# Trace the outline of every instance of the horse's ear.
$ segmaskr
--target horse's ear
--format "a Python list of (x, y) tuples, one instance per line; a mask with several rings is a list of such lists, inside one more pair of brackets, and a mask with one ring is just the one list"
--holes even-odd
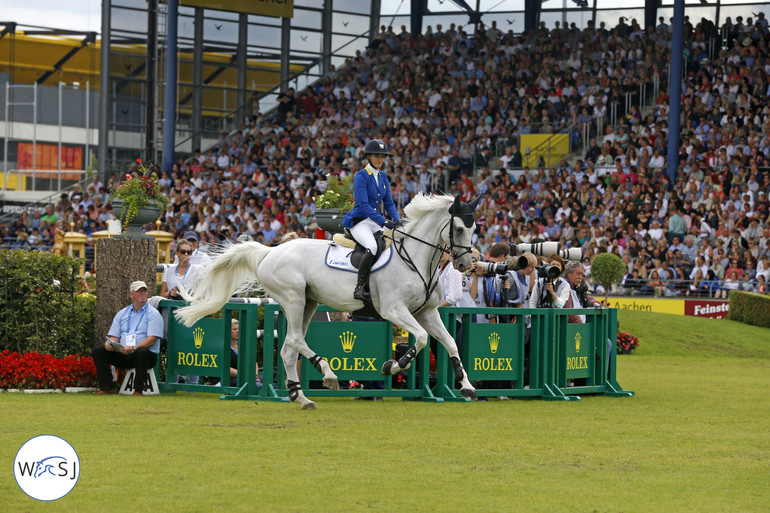
[(481, 196), (482, 195), (478, 195), (473, 201), (472, 200), (469, 204), (472, 210), (475, 210), (477, 207), (479, 203)]
[(451, 213), (455, 215), (459, 215), (461, 213), (461, 209), (462, 203), (460, 199), (460, 195), (456, 195), (452, 206), (449, 211)]

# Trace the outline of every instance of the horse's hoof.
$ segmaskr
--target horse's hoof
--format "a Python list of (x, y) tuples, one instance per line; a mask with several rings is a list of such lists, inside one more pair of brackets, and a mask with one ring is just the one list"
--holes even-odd
[(461, 389), (461, 396), (468, 399), (472, 400), (476, 400), (477, 398), (477, 394), (475, 390), (473, 389)]
[(302, 410), (317, 410), (317, 407), (315, 403), (311, 401), (309, 401), (302, 405)]
[(336, 377), (334, 378), (324, 378), (323, 381), (323, 385), (327, 388), (333, 390), (339, 390), (339, 381)]
[(393, 365), (397, 363), (395, 360), (391, 359), (384, 362), (384, 363), (381, 370), (382, 375), (388, 376), (393, 374), (391, 370), (393, 366)]

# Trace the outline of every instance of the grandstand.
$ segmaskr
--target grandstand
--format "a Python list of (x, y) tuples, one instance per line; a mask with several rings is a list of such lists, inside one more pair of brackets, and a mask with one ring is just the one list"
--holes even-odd
[[(483, 253), (496, 241), (528, 242), (554, 223), (561, 229), (553, 238), (566, 247), (584, 247), (588, 260), (598, 252), (616, 252), (628, 265), (628, 277), (612, 292), (643, 295), (712, 297), (731, 287), (764, 292), (770, 271), (767, 160), (770, 156), (768, 26), (759, 4), (686, 7), (682, 99), (677, 104), (668, 97), (672, 3), (650, 13), (640, 9), (611, 10), (598, 1), (585, 8), (549, 11), (545, 2), (538, 21), (527, 20), (528, 11), (460, 12), (456, 5), (422, 14), (422, 30), (413, 33), (414, 15), (386, 11), (386, 1), (329, 12), (296, 1), (291, 23), (217, 12), (181, 4), (180, 25), (203, 16), (214, 24), (199, 45), (190, 28), (180, 29), (177, 125), (209, 127), (196, 136), (177, 130), (173, 155), (162, 182), (173, 202), (162, 218), (162, 228), (178, 236), (191, 229), (201, 234), (201, 247), (245, 232), (268, 245), (290, 231), (315, 236), (313, 197), (325, 188), (325, 175), (355, 172), (361, 165), (361, 151), (368, 138), (383, 138), (395, 149), (389, 167), (395, 201), (403, 208), (417, 191), (483, 195), (476, 243)], [(51, 247), (57, 222), (89, 235), (107, 227), (109, 193), (121, 174), (96, 166), (100, 173), (63, 194), (57, 180), (57, 200), (13, 216), (3, 229), (6, 246), (22, 249)], [(122, 146), (112, 148), (115, 170), (133, 160), (151, 132), (158, 156), (163, 108), (147, 109), (151, 101), (142, 91), (147, 72), (125, 76), (143, 65), (140, 27), (120, 26), (111, 31), (121, 42), (112, 44), (110, 70), (125, 68), (122, 79), (110, 71), (109, 83), (124, 82), (139, 93), (115, 99), (113, 111), (128, 110), (126, 119), (112, 118), (112, 133), (126, 135)], [(80, 82), (101, 42), (58, 41), (61, 52), (72, 53), (69, 80)], [(249, 34), (252, 26), (267, 30), (292, 49), (287, 56), (249, 40), (247, 52), (237, 52), (240, 29)], [(681, 135), (674, 177), (667, 174), (670, 114), (674, 103), (681, 107)], [(14, 80), (41, 78), (47, 62), (14, 73)], [(316, 36), (324, 50), (314, 55), (293, 44)], [(309, 30), (310, 19), (327, 22), (329, 39)], [(88, 163), (99, 138), (90, 137), (79, 160)], [(41, 169), (34, 181), (51, 182), (70, 168), (54, 174)], [(220, 22), (230, 35), (207, 41)], [(225, 105), (211, 99), (236, 86)], [(274, 107), (280, 94), (290, 99), (288, 107)], [(242, 87), (245, 75), (264, 87)], [(96, 78), (88, 91), (106, 88)], [(17, 44), (36, 37), (17, 33)], [(76, 150), (68, 167), (78, 167)]]

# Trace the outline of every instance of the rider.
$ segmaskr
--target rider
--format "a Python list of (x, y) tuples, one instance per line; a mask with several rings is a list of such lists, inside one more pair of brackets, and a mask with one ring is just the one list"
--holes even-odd
[[(384, 227), (392, 229), (403, 224), (391, 195), (390, 185), (386, 174), (383, 170), (386, 155), (390, 154), (389, 148), (382, 140), (374, 139), (365, 144), (364, 153), (369, 163), (361, 170), (356, 173), (354, 180), (354, 191), (355, 207), (343, 218), (342, 225), (350, 229), (351, 234), (358, 244), (366, 248), (359, 265), (357, 284), (353, 295), (355, 299), (367, 301), (371, 296), (366, 289), (370, 272), (377, 249), (377, 244), (374, 234)], [(391, 219), (387, 221), (381, 212), (383, 205)]]

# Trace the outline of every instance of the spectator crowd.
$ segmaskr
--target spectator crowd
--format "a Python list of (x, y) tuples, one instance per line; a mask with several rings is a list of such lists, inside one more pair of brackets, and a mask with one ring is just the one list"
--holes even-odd
[[(622, 17), (615, 28), (559, 24), (520, 34), (499, 30), (495, 22), (471, 36), (460, 27), (438, 25), (415, 37), (402, 26), (398, 33), (385, 25), (369, 46), (305, 90), (282, 92), (274, 112), (261, 113), (256, 92), (247, 109), (250, 115), (236, 132), (222, 134), (214, 148), (179, 159), (170, 171), (162, 173), (161, 185), (172, 200), (160, 227), (179, 237), (190, 230), (198, 233), (200, 251), (212, 250), (218, 242), (247, 234), (263, 244), (277, 244), (288, 231), (303, 237), (315, 237), (314, 198), (325, 190), (327, 174), (342, 176), (362, 168), (363, 149), (369, 138), (382, 138), (393, 150), (387, 168), (396, 205), (403, 208), (417, 192), (461, 194), (465, 200), (481, 195), (474, 243), (484, 259), (495, 242), (528, 242), (537, 237), (584, 249), (587, 266), (596, 253), (611, 252), (621, 256), (629, 271), (616, 292), (665, 296), (724, 296), (732, 288), (767, 293), (770, 274), (770, 220), (768, 211), (770, 135), (768, 22), (762, 12), (753, 18), (728, 18), (720, 28), (704, 18), (694, 26), (687, 18), (684, 25), (685, 65), (681, 102), (681, 133), (676, 175), (672, 180), (667, 173), (669, 108), (667, 64), (661, 56), (671, 56), (671, 26), (663, 20), (646, 30)], [(56, 230), (75, 230), (89, 235), (105, 228), (111, 213), (109, 194), (119, 184), (120, 174), (102, 184), (96, 176), (84, 190), (79, 186), (42, 210), (22, 213), (3, 235), (13, 249), (51, 248)], [(589, 149), (550, 167), (524, 167), (518, 136), (529, 133), (565, 133)], [(657, 97), (647, 99), (644, 94), (656, 80), (662, 85)]]

